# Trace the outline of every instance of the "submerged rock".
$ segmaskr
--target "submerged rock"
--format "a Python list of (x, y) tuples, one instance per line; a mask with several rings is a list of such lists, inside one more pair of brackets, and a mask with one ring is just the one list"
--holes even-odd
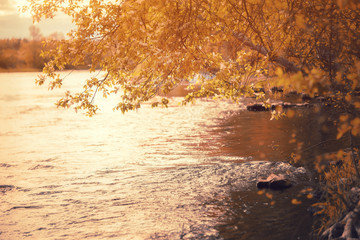
[(283, 190), (288, 188), (292, 186), (292, 184), (284, 175), (280, 174), (278, 175), (274, 174), (270, 174), (266, 179), (264, 178), (260, 178), (257, 182), (257, 187), (260, 188), (269, 188), (275, 190)]

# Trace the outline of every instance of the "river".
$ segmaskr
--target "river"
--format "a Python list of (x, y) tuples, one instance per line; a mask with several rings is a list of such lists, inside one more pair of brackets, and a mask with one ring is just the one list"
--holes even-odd
[(310, 124), (311, 114), (301, 110), (295, 118), (270, 121), (270, 112), (247, 112), (243, 106), (225, 101), (198, 100), (195, 105), (181, 106), (176, 103), (181, 100), (175, 97), (168, 108), (152, 108), (148, 105), (130, 113), (112, 112), (117, 97), (106, 100), (95, 98), (102, 109), (96, 116), (89, 118), (70, 109), (57, 109), (54, 104), (66, 89), (77, 89), (89, 74), (79, 71), (67, 76), (63, 89), (49, 92), (46, 87), (39, 87), (34, 84), (35, 73), (0, 73), (0, 186), (0, 239), (194, 239), (309, 239), (313, 220), (307, 209), (312, 202), (303, 198), (303, 204), (296, 206), (289, 202), (296, 197), (300, 190), (312, 182), (311, 174), (303, 171), (295, 176), (297, 183), (294, 187), (285, 191), (271, 191), (272, 199), (258, 194), (255, 181), (258, 177), (273, 171), (286, 172), (298, 170), (284, 162), (297, 147), (289, 142), (294, 134), (305, 141), (312, 140), (308, 145), (321, 141), (325, 137), (320, 133), (318, 124)]

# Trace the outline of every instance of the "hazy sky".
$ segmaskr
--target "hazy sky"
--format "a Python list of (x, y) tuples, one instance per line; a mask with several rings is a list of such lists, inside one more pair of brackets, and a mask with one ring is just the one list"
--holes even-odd
[[(33, 23), (30, 15), (22, 13), (18, 10), (20, 6), (27, 4), (27, 0), (0, 0), (0, 39), (5, 38), (29, 38), (29, 28)], [(44, 20), (35, 26), (39, 27), (43, 36), (47, 36), (55, 32), (61, 32), (65, 34), (71, 29), (71, 20), (67, 16), (63, 15), (62, 16), (58, 16), (53, 19)]]

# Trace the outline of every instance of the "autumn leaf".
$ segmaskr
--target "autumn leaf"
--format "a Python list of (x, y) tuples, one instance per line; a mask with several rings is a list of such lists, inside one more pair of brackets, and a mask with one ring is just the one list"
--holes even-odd
[(273, 197), (273, 195), (269, 193), (266, 193), (266, 197), (270, 199), (274, 198)]
[(351, 131), (352, 135), (357, 136), (359, 135), (360, 131), (360, 118), (358, 117), (357, 117), (351, 121), (352, 130)]
[(338, 129), (337, 128), (338, 132), (336, 138), (336, 139), (340, 139), (343, 135), (351, 129), (351, 126), (347, 125), (349, 124), (344, 123), (343, 125), (342, 123)]
[(350, 115), (340, 115), (339, 119), (340, 119), (341, 122), (344, 122), (348, 120), (349, 116)]
[(345, 96), (345, 100), (348, 102), (351, 102), (352, 98), (350, 94), (348, 94)]
[(302, 202), (296, 199), (292, 199), (291, 202), (293, 205), (298, 205), (302, 203)]

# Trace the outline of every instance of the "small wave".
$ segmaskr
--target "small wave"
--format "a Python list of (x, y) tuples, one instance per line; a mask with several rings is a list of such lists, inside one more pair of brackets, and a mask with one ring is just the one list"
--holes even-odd
[(51, 162), (57, 159), (56, 157), (54, 158), (48, 158), (41, 161), (42, 162)]
[(116, 201), (111, 205), (116, 206), (127, 206), (131, 205), (140, 204), (137, 202), (120, 202)]
[(247, 157), (230, 156), (229, 156), (223, 156), (219, 157), (211, 157), (209, 160), (209, 162), (217, 162), (224, 163), (228, 162), (241, 163), (246, 162), (252, 160), (252, 158), (251, 156)]
[(7, 131), (9, 132), (0, 132), (0, 136), (20, 136), (20, 134), (12, 131)]
[(120, 217), (118, 216), (113, 216), (101, 218), (88, 218), (88, 216), (84, 216), (80, 218), (86, 219), (85, 220), (79, 221), (73, 221), (68, 223), (68, 225), (80, 224), (88, 222), (95, 223), (93, 222), (98, 222), (106, 220), (114, 219), (118, 219)]
[(25, 114), (38, 110), (42, 109), (41, 108), (40, 106), (35, 106), (33, 107), (27, 108), (19, 112), (19, 114)]
[(43, 207), (41, 206), (15, 206), (11, 208), (7, 211), (10, 211), (20, 209), (39, 209)]
[(7, 168), (13, 167), (16, 165), (13, 165), (5, 163), (0, 163), (0, 167)]
[(91, 181), (93, 182), (74, 182), (70, 184), (72, 185), (101, 185), (101, 182)]
[(48, 186), (43, 186), (43, 188), (48, 189), (52, 189), (61, 187), (61, 185), (46, 185)]
[(4, 95), (4, 96), (0, 98), (1, 101), (10, 102), (19, 100), (21, 97), (20, 95)]
[(39, 164), (35, 166), (28, 169), (30, 170), (45, 169), (52, 169), (55, 167), (51, 165), (43, 165)]
[(96, 174), (101, 175), (110, 174), (122, 172), (119, 170), (106, 169), (104, 170), (100, 170), (96, 171)]
[(5, 193), (14, 189), (15, 189), (17, 188), (13, 185), (0, 185), (0, 191), (1, 193)]
[(31, 194), (32, 195), (50, 195), (62, 193), (64, 191), (42, 191), (42, 192)]

